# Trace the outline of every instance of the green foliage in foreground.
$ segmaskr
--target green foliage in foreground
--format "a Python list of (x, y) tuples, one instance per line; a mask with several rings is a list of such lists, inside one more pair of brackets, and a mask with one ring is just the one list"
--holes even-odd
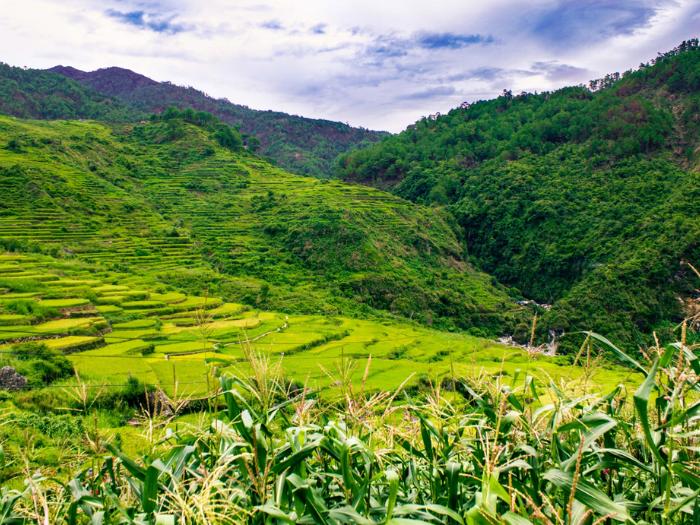
[(339, 173), (343, 178), (387, 188), (403, 197), (425, 204), (447, 205), (462, 228), (469, 252), (483, 269), (541, 303), (554, 304), (541, 320), (542, 335), (551, 329), (568, 332), (592, 327), (618, 340), (638, 344), (661, 322), (683, 318), (679, 297), (687, 297), (698, 284), (682, 260), (700, 261), (700, 195), (698, 113), (700, 106), (700, 50), (696, 39), (623, 76), (613, 75), (587, 86), (569, 87), (550, 93), (514, 95), (508, 92), (498, 98), (455, 109), (440, 117), (423, 119), (400, 134), (371, 147), (348, 154), (339, 161)]
[[(405, 320), (367, 320), (333, 316), (284, 314), (254, 309), (210, 296), (190, 296), (148, 274), (122, 273), (82, 261), (12, 253), (0, 255), (0, 367), (9, 365), (29, 381), (17, 391), (0, 391), (0, 445), (4, 450), (4, 462), (0, 467), (0, 485), (21, 488), (24, 469), (40, 469), (48, 477), (64, 480), (96, 455), (101, 455), (103, 442), (121, 443), (125, 452), (134, 456), (148, 450), (160, 439), (163, 421), (147, 422), (142, 413), (154, 405), (153, 391), (170, 406), (178, 426), (203, 410), (221, 375), (251, 376), (258, 372), (249, 355), (264, 354), (284, 372), (286, 384), (313, 390), (325, 402), (346, 398), (345, 385), (361, 384), (365, 392), (387, 392), (403, 385), (407, 392), (420, 393), (429, 383), (439, 384), (453, 377), (495, 380), (525, 375), (575, 388), (610, 388), (619, 384), (634, 385), (639, 373), (607, 363), (586, 374), (567, 356), (548, 356), (469, 335), (436, 331)], [(74, 418), (74, 429), (66, 430), (66, 419)]]
[(448, 397), (438, 387), (427, 396), (400, 403), (390, 394), (367, 396), (347, 383), (341, 403), (327, 406), (306, 391), (290, 392), (275, 367), (263, 359), (253, 357), (255, 372), (249, 379), (221, 378), (222, 411), (206, 424), (174, 428), (159, 446), (141, 458), (130, 458), (116, 447), (64, 485), (35, 474), (22, 491), (3, 490), (1, 523), (27, 523), (36, 518), (57, 523), (203, 524), (226, 523), (276, 524), (317, 523), (404, 524), (408, 523), (487, 524), (695, 523), (700, 511), (698, 437), (700, 429), (700, 363), (696, 348), (682, 343), (649, 349), (650, 361), (641, 365), (596, 334), (590, 334), (583, 350), (594, 340), (601, 341), (645, 376), (633, 395), (633, 405), (620, 386), (605, 396), (574, 396), (552, 385), (541, 394), (532, 376), (483, 384), (451, 382), (446, 385), (455, 392)]

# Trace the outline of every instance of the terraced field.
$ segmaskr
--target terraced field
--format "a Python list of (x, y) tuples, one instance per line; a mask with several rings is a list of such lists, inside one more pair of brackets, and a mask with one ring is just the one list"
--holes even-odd
[[(42, 256), (4, 253), (0, 257), (0, 357), (19, 342), (40, 341), (69, 355), (81, 382), (97, 389), (123, 385), (132, 376), (146, 383), (160, 386), (169, 395), (202, 395), (216, 383), (214, 376), (226, 372), (248, 372), (247, 352), (253, 351), (281, 364), (288, 379), (324, 391), (347, 379), (370, 390), (396, 388), (407, 379), (410, 384), (437, 380), (447, 375), (463, 376), (529, 373), (569, 382), (579, 377), (581, 373), (553, 358), (529, 355), (521, 350), (502, 346), (486, 339), (428, 329), (413, 323), (368, 321), (345, 317), (310, 315), (291, 315), (254, 309), (213, 297), (192, 296), (154, 283), (143, 276), (114, 272), (103, 266)], [(625, 381), (630, 372), (614, 368), (597, 371), (593, 381), (603, 384)], [(76, 383), (78, 378), (53, 384), (51, 389)], [(21, 316), (17, 311), (42, 312), (41, 320), (31, 313)]]
[(79, 256), (85, 260), (117, 264), (125, 268), (131, 265), (150, 270), (166, 270), (183, 264), (204, 266), (190, 239), (174, 236), (173, 225), (164, 219), (135, 192), (133, 185), (96, 175), (95, 171), (101, 151), (87, 151), (85, 158), (76, 157), (77, 152), (86, 152), (86, 146), (79, 143), (87, 139), (87, 144), (105, 144), (107, 128), (96, 124), (71, 122), (31, 123), (0, 117), (0, 130), (11, 130), (12, 135), (33, 145), (20, 153), (0, 150), (0, 166), (4, 167), (0, 181), (0, 191), (15, 198), (0, 208), (0, 237), (9, 242), (18, 241)]
[(493, 279), (471, 267), (446, 215), (438, 210), (422, 208), (370, 187), (296, 176), (276, 168), (254, 156), (220, 147), (204, 129), (184, 123), (173, 139), (166, 124), (154, 122), (114, 129), (98, 123), (61, 121), (39, 122), (0, 117), (0, 192), (8, 197), (0, 203), (0, 243), (7, 248), (73, 256), (124, 272), (146, 272), (182, 286), (195, 295), (208, 288), (231, 301), (290, 313), (370, 315), (387, 312), (439, 326), (494, 334), (515, 329), (519, 317), (530, 318)]
[[(11, 197), (0, 202), (0, 244), (14, 251), (0, 257), (0, 352), (10, 353), (17, 343), (37, 340), (68, 355), (81, 382), (107, 388), (122, 385), (131, 377), (159, 386), (167, 393), (201, 395), (216, 382), (213, 377), (227, 371), (248, 372), (250, 351), (280, 362), (290, 380), (320, 390), (350, 382), (371, 390), (395, 388), (408, 378), (411, 383), (434, 380), (446, 374), (462, 376), (537, 371), (568, 382), (581, 374), (566, 366), (566, 358), (538, 358), (479, 336), (529, 328), (531, 313), (514, 303), (505, 290), (468, 265), (457, 237), (441, 212), (424, 209), (372, 188), (290, 175), (249, 154), (221, 148), (203, 128), (181, 123), (174, 139), (168, 126), (157, 122), (115, 129), (89, 122), (33, 122), (0, 117), (0, 145), (4, 138), (11, 147), (0, 148), (0, 191)], [(613, 368), (594, 379), (603, 383), (624, 381), (626, 372)], [(429, 325), (469, 330), (472, 334), (430, 329)]]

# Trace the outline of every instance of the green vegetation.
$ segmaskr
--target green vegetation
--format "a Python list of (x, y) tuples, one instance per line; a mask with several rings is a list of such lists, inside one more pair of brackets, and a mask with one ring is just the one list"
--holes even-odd
[[(176, 140), (186, 135), (185, 123), (193, 124), (212, 133), (213, 138), (223, 147), (233, 151), (240, 151), (244, 145), (244, 140), (239, 131), (225, 124), (209, 113), (201, 111), (195, 111), (190, 108), (181, 111), (171, 106), (160, 114), (151, 116), (152, 121), (168, 123), (167, 131), (159, 138), (161, 142)], [(149, 137), (149, 132), (157, 134), (157, 128), (139, 128), (139, 131), (145, 132), (143, 136), (153, 140), (154, 136)], [(246, 147), (255, 150), (248, 143), (251, 137), (246, 137)]]
[[(25, 118), (52, 119), (93, 119), (111, 122), (135, 122), (145, 119), (152, 113), (161, 113), (169, 107), (211, 113), (228, 124), (240, 129), (248, 147), (280, 166), (295, 173), (323, 178), (329, 177), (334, 159), (348, 149), (377, 141), (386, 134), (331, 121), (306, 118), (273, 111), (259, 111), (221, 99), (214, 99), (193, 88), (177, 86), (167, 82), (157, 82), (128, 70), (117, 68), (107, 68), (88, 73), (68, 67), (58, 66), (49, 70), (27, 69), (0, 64), (0, 113)], [(20, 143), (8, 143), (9, 148), (21, 148)]]
[[(28, 305), (41, 305), (49, 301), (71, 305), (54, 312), (53, 316), (23, 316), (24, 325), (0, 325), (0, 356), (8, 355), (12, 365), (21, 356), (50, 360), (59, 350), (66, 355), (84, 385), (98, 397), (101, 385), (120, 384), (130, 377), (160, 388), (169, 395), (182, 394), (204, 395), (211, 386), (207, 381), (213, 365), (221, 373), (241, 374), (248, 371), (247, 351), (262, 353), (281, 361), (293, 380), (319, 391), (329, 388), (333, 381), (329, 376), (344, 359), (363, 362), (371, 357), (371, 370), (362, 381), (372, 391), (391, 390), (409, 378), (409, 385), (418, 385), (452, 374), (467, 376), (483, 374), (514, 376), (523, 372), (564, 381), (576, 379), (580, 372), (567, 366), (572, 360), (567, 357), (544, 357), (466, 334), (435, 331), (411, 322), (392, 320), (366, 320), (334, 316), (287, 314), (256, 309), (209, 296), (187, 296), (158, 281), (156, 276), (117, 272), (106, 266), (35, 255), (5, 254), (0, 257), (0, 275), (13, 276), (19, 281), (26, 275), (38, 278), (33, 297), (23, 301)], [(634, 374), (619, 366), (607, 371), (600, 369), (593, 378), (597, 385), (606, 385), (634, 381)], [(0, 298), (0, 313), (5, 315), (16, 302), (3, 298), (14, 293), (10, 287)], [(364, 369), (347, 370), (358, 381), (363, 377)], [(65, 374), (45, 380), (45, 385), (58, 378), (66, 379)]]
[[(154, 273), (161, 281), (197, 294), (208, 290), (231, 302), (295, 313), (384, 315), (388, 312), (442, 328), (472, 329), (474, 334), (497, 334), (529, 314), (511, 300), (506, 290), (469, 265), (446, 214), (415, 206), (399, 198), (366, 187), (295, 176), (275, 168), (239, 147), (243, 138), (233, 129), (202, 112), (169, 110), (143, 124), (108, 127), (98, 123), (22, 121), (0, 117), (0, 145), (15, 141), (23, 144), (21, 153), (0, 147), (0, 187), (7, 198), (0, 203), (0, 242), (6, 249), (68, 255), (88, 261), (109, 263), (114, 270)], [(164, 303), (138, 303), (146, 298), (126, 295), (115, 289), (115, 305), (129, 309), (164, 308)], [(19, 279), (0, 279), (0, 286), (31, 293), (38, 284), (32, 275)]]
[[(209, 296), (189, 296), (160, 281), (155, 273), (114, 271), (112, 265), (87, 263), (74, 259), (56, 259), (45, 255), (8, 253), (0, 255), (0, 273), (8, 285), (0, 295), (0, 316), (16, 305), (14, 297), (32, 281), (32, 297), (23, 299), (27, 312), (22, 325), (0, 325), (0, 367), (9, 366), (28, 381), (15, 391), (3, 392), (0, 403), (4, 424), (0, 426), (0, 447), (4, 452), (0, 483), (21, 490), (29, 467), (61, 481), (89, 467), (98, 472), (107, 445), (121, 447), (123, 454), (164, 453), (170, 443), (160, 442), (167, 432), (211, 416), (203, 409), (216, 405), (218, 379), (232, 374), (244, 377), (260, 375), (259, 358), (275, 365), (292, 391), (310, 388), (320, 403), (334, 403), (347, 398), (346, 387), (362, 384), (362, 392), (379, 396), (402, 385), (407, 392), (419, 393), (431, 384), (449, 384), (453, 377), (494, 381), (526, 375), (584, 389), (619, 384), (636, 384), (638, 373), (612, 364), (583, 374), (567, 357), (548, 357), (469, 335), (436, 331), (407, 321), (357, 319), (333, 316), (291, 315), (255, 309)], [(50, 301), (58, 303), (51, 319), (34, 306)], [(4, 492), (4, 509), (11, 509), (12, 492)], [(16, 501), (13, 512), (28, 512), (21, 501)], [(66, 426), (66, 411), (74, 421), (74, 427)], [(158, 418), (149, 423), (143, 416)]]
[(592, 82), (589, 87), (570, 87), (552, 93), (511, 95), (508, 91), (495, 100), (484, 101), (450, 111), (447, 115), (423, 119), (399, 135), (367, 149), (352, 152), (339, 160), (339, 174), (346, 179), (376, 185), (416, 202), (447, 207), (464, 232), (464, 240), (475, 263), (506, 284), (518, 288), (525, 296), (554, 306), (544, 314), (539, 325), (543, 338), (549, 329), (566, 332), (592, 328), (627, 344), (646, 342), (653, 328), (665, 335), (664, 323), (679, 321), (684, 315), (679, 297), (689, 298), (698, 284), (693, 273), (682, 261), (699, 261), (700, 215), (700, 190), (697, 110), (699, 106), (700, 50), (695, 39), (632, 72)]
[(26, 386), (30, 388), (45, 386), (56, 380), (73, 376), (73, 368), (70, 362), (60, 351), (41, 343), (28, 342), (13, 345), (8, 352), (0, 355), (0, 365), (5, 366), (11, 366), (27, 380)]
[[(214, 105), (224, 115), (233, 105), (118, 69), (86, 73), (64, 68), (61, 72), (129, 104), (114, 101), (55, 74), (0, 67), (0, 90), (13, 98), (0, 102), (19, 115), (93, 117), (103, 121), (32, 121), (0, 116), (0, 502), (0, 525), (40, 523), (162, 525), (191, 524), (328, 524), (601, 525), (605, 523), (691, 525), (700, 517), (700, 389), (698, 269), (700, 229), (697, 124), (700, 52), (693, 40), (638, 71), (543, 95), (509, 94), (421, 122), (400, 135), (340, 159), (342, 176), (391, 189), (397, 196), (363, 185), (292, 175), (255, 156), (256, 138), (207, 111)], [(308, 147), (322, 125), (290, 117), (290, 134), (309, 128)], [(177, 103), (137, 122), (129, 112), (172, 101)], [(551, 330), (568, 332), (548, 345), (535, 346)], [(505, 333), (529, 344), (521, 346), (494, 341)], [(314, 150), (321, 160), (348, 144)], [(652, 333), (653, 344), (635, 346)]]
[[(377, 141), (386, 134), (327, 120), (305, 118), (274, 111), (260, 111), (232, 103), (225, 99), (215, 99), (193, 88), (174, 85), (168, 82), (157, 82), (131, 71), (114, 67), (85, 72), (69, 67), (56, 66), (50, 70), (73, 79), (104, 95), (114, 97), (135, 110), (146, 114), (157, 113), (170, 106), (185, 109), (191, 108), (213, 114), (225, 122), (240, 129), (244, 134), (259, 142), (260, 154), (287, 170), (299, 174), (325, 178), (330, 176), (332, 163), (337, 156), (351, 148)], [(251, 149), (258, 149), (254, 142)]]
[[(111, 97), (96, 92), (69, 78), (47, 71), (19, 68), (0, 63), (0, 113), (26, 118), (65, 119), (86, 118), (113, 121), (135, 120), (143, 114), (137, 110), (133, 109)], [(7, 145), (12, 149), (20, 149), (19, 143), (15, 142)]]
[[(2, 492), (2, 506), (8, 523), (28, 523), (31, 519), (67, 523), (306, 523), (347, 524), (426, 523), (459, 524), (648, 523), (691, 524), (700, 510), (697, 381), (699, 371), (697, 352), (683, 342), (649, 350), (650, 362), (643, 365), (613, 347), (609, 348), (644, 374), (631, 407), (621, 386), (604, 395), (574, 395), (552, 384), (547, 388), (529, 374), (486, 381), (450, 379), (404, 402), (390, 393), (367, 395), (363, 386), (339, 375), (340, 400), (330, 404), (306, 389), (291, 387), (277, 366), (264, 356), (251, 355), (252, 373), (245, 378), (222, 376), (218, 393), (208, 400), (210, 409), (199, 420), (186, 424), (181, 416), (154, 412), (147, 418), (151, 427), (168, 427), (164, 441), (151, 440), (140, 458), (121, 449), (122, 440), (88, 433), (105, 451), (67, 481), (59, 483), (34, 475), (22, 489)], [(59, 416), (41, 419), (14, 415), (15, 426), (41, 428), (46, 435), (79, 437)], [(602, 338), (591, 333), (581, 349), (586, 355)], [(45, 452), (41, 459), (49, 463), (57, 460)]]

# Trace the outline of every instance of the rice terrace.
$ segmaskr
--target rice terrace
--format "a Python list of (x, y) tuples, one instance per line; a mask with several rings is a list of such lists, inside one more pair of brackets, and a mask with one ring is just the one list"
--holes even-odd
[(697, 2), (552, 2), (456, 3), (242, 2), (31, 0), (7, 8), (0, 22), (6, 55), (0, 63), (0, 525), (103, 524), (164, 525), (227, 524), (700, 525), (700, 53)]

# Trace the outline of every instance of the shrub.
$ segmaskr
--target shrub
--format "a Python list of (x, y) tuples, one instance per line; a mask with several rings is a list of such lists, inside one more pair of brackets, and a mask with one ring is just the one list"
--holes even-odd
[(73, 367), (70, 361), (58, 351), (49, 349), (44, 343), (28, 342), (12, 345), (10, 353), (10, 361), (21, 375), (25, 377), (30, 387), (41, 387), (59, 379), (70, 377), (73, 373)]
[[(33, 300), (17, 299), (5, 303), (4, 307), (6, 311), (16, 314), (31, 316), (36, 321), (58, 317), (60, 313), (59, 309), (51, 307), (45, 306)], [(29, 289), (33, 290), (40, 286), (34, 281), (25, 281), (21, 283), (14, 282), (13, 285), (20, 288), (24, 291)]]
[(19, 153), (23, 152), (21, 143), (18, 138), (13, 138), (8, 141), (8, 142), (6, 146), (6, 149), (15, 153)]

